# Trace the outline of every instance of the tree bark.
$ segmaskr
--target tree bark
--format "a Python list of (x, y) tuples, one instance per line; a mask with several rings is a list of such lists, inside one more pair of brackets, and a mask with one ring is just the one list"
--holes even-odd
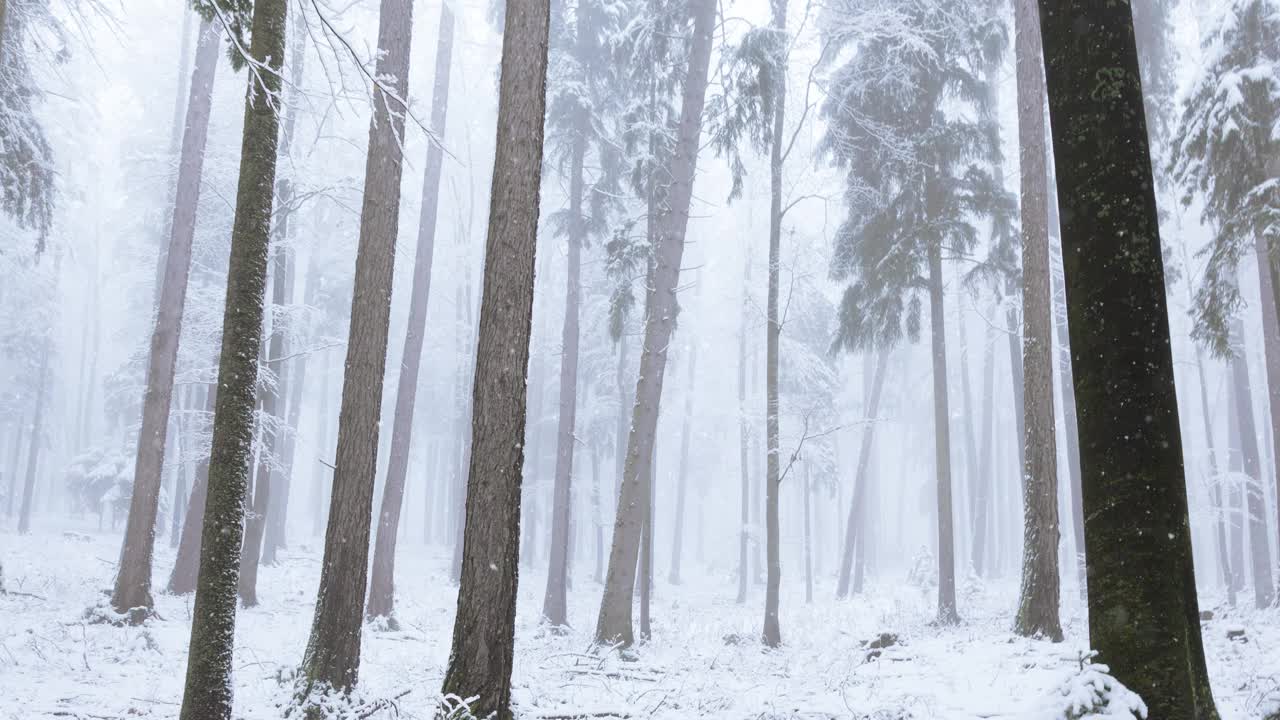
[(212, 98), (212, 89), (220, 45), (220, 33), (212, 23), (202, 22), (191, 83), (170, 234), (154, 332), (151, 341), (142, 421), (136, 455), (133, 489), (120, 566), (112, 594), (112, 606), (118, 613), (128, 613), (132, 622), (141, 622), (153, 612), (151, 581), (155, 527), (180, 335), (191, 263), (192, 250)]
[(583, 213), (584, 189), (583, 166), (586, 144), (584, 132), (577, 132), (571, 152), (569, 197), (570, 229), (567, 241), (566, 301), (561, 343), (562, 347), (558, 407), (557, 449), (553, 490), (551, 534), (548, 577), (544, 598), (543, 617), (553, 629), (567, 627), (567, 591), (572, 503), (571, 494), (575, 443), (579, 350), (579, 320), (581, 299), (581, 251), (585, 238), (585, 219)]
[[(201, 552), (201, 539), (207, 500), (209, 470), (209, 457), (206, 455), (197, 463), (186, 513), (186, 520), (183, 524), (175, 562), (167, 586), (167, 592), (174, 594), (187, 594), (196, 590)], [(216, 395), (215, 386), (206, 391), (203, 409), (207, 417), (212, 418), (215, 411)]]
[(252, 445), (257, 361), (262, 341), (262, 323), (279, 124), (276, 101), (281, 85), (280, 74), (285, 48), (286, 0), (258, 0), (254, 3), (250, 55), (263, 69), (249, 74), (237, 198), (232, 234), (207, 498), (202, 531), (201, 558), (194, 605), (185, 687), (180, 716), (181, 720), (230, 720), (232, 710), (232, 663), (237, 591), (248, 467)]
[(874, 440), (875, 420), (880, 404), (889, 354), (887, 350), (880, 350), (877, 355), (870, 391), (866, 401), (864, 422), (853, 491), (846, 527), (837, 588), (837, 599), (848, 597), (856, 543), (859, 535), (858, 529), (866, 517), (865, 510), (870, 461)]
[(525, 431), (526, 388), (533, 296), (550, 8), (548, 0), (513, 0), (506, 3), (495, 160), (474, 379), (473, 428), (460, 585), (450, 661), (441, 692), (462, 698), (479, 697), (470, 708), (477, 717), (495, 713), (499, 720), (509, 720), (520, 535), (521, 477)]
[(683, 422), (681, 435), (679, 475), (677, 481), (676, 502), (673, 533), (671, 566), (668, 580), (671, 585), (681, 584), (681, 565), (684, 531), (684, 519), (686, 504), (688, 469), (694, 397), (696, 393), (696, 367), (698, 344), (694, 342), (689, 345), (690, 350)]
[(694, 0), (690, 9), (695, 19), (677, 137), (677, 147), (671, 162), (670, 211), (662, 219), (656, 254), (655, 282), (647, 289), (645, 334), (624, 478), (615, 525), (605, 590), (596, 631), (597, 642), (630, 646), (634, 641), (631, 616), (636, 562), (639, 550), (644, 481), (649, 472), (668, 348), (678, 309), (676, 294), (692, 195), (710, 58), (716, 4), (707, 0)]
[(1015, 0), (1017, 97), (1020, 154), (1024, 384), (1023, 489), (1024, 529), (1021, 591), (1015, 625), (1017, 634), (1060, 642), (1063, 636), (1059, 614), (1060, 587), (1058, 560), (1059, 525), (1053, 377), (1052, 304), (1048, 214), (1048, 177), (1046, 163), (1043, 66), (1036, 0)]
[(1091, 643), (1121, 682), (1145, 699), (1151, 717), (1166, 720), (1216, 720), (1201, 638), (1157, 213), (1131, 12), (1128, 4), (1040, 0), (1041, 24), (1059, 192), (1072, 364), (1079, 415)]
[(957, 624), (960, 620), (957, 609), (955, 590), (954, 538), (950, 457), (950, 440), (945, 337), (945, 317), (942, 275), (941, 248), (937, 242), (930, 242), (928, 250), (928, 283), (929, 287), (934, 405), (935, 449), (939, 578), (938, 599), (938, 623), (944, 625)]
[[(785, 119), (786, 72), (785, 63), (776, 80), (770, 149), (771, 188), (766, 348), (766, 553), (767, 575), (765, 610), (763, 625), (763, 642), (768, 648), (781, 645), (779, 614), (781, 571), (779, 536), (780, 449), (779, 444), (779, 352), (781, 321), (779, 305), (780, 255), (782, 208), (783, 135)], [(787, 0), (771, 0), (773, 30), (785, 37)]]
[(386, 359), (402, 175), (402, 157), (412, 29), (412, 0), (381, 0), (376, 75), (383, 80), (373, 91), (374, 114), (370, 125), (363, 200), (341, 405), (332, 497), (326, 531), (325, 550), (311, 636), (302, 663), (299, 697), (310, 715), (319, 715), (319, 707), (303, 696), (318, 685), (346, 693), (358, 682), (362, 621), (368, 569), (368, 551)]
[(398, 385), (389, 459), (379, 518), (366, 616), (371, 619), (383, 618), (394, 627), (394, 569), (396, 544), (408, 465), (428, 305), (438, 211), (443, 158), (442, 142), (445, 134), (452, 56), (454, 16), (447, 3), (441, 5), (433, 87), (431, 127), (435, 139), (429, 142), (423, 187), (409, 316)]
[(1244, 494), (1255, 599), (1257, 609), (1269, 608), (1275, 597), (1271, 568), (1262, 462), (1252, 402), (1254, 396), (1245, 351), (1242, 320), (1237, 316), (1232, 322), (1230, 330), (1233, 353), (1229, 361), (1232, 379), (1232, 390), (1235, 394), (1235, 411), (1237, 418), (1243, 474), (1246, 478)]

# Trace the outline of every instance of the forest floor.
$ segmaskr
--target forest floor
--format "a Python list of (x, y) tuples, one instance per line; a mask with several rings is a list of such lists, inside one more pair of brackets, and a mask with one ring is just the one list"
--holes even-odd
[[(800, 718), (998, 718), (1046, 720), (1057, 717), (1050, 698), (1078, 666), (1086, 635), (1078, 600), (1065, 603), (1067, 642), (1056, 644), (1019, 638), (1009, 631), (1017, 586), (1014, 580), (964, 584), (960, 600), (963, 625), (935, 628), (933, 590), (883, 582), (851, 601), (836, 602), (830, 579), (824, 575), (811, 605), (804, 602), (803, 583), (793, 576), (785, 583), (781, 616), (784, 647), (768, 652), (757, 641), (764, 587), (753, 587), (746, 605), (735, 604), (736, 583), (728, 573), (699, 578), (691, 571), (681, 587), (659, 580), (654, 597), (654, 637), (629, 659), (591, 653), (590, 640), (600, 594), (600, 585), (583, 576), (571, 592), (571, 633), (555, 636), (538, 625), (544, 577), (538, 569), (522, 571), (513, 688), (519, 718), (722, 718), (728, 720)], [(0, 718), (176, 718), (183, 685), (192, 598), (157, 594), (160, 617), (139, 628), (85, 623), (84, 610), (103, 601), (119, 550), (119, 534), (95, 532), (85, 527), (0, 535), (7, 589), (23, 593), (0, 596)], [(369, 718), (428, 718), (447, 662), (456, 592), (448, 581), (446, 551), (404, 539), (397, 563), (399, 632), (365, 629), (360, 679), (364, 703), (399, 698)], [(307, 640), (319, 570), (319, 542), (309, 538), (283, 554), (283, 563), (260, 573), (260, 607), (239, 612), (235, 654), (236, 716), (246, 718), (280, 718), (290, 695), (290, 680)], [(1254, 719), (1280, 690), (1280, 613), (1215, 609), (1217, 617), (1203, 626), (1215, 694), (1224, 720)], [(158, 549), (156, 584), (163, 587), (174, 556), (164, 542)], [(887, 631), (899, 641), (872, 659), (863, 644)], [(1247, 641), (1227, 638), (1231, 630), (1245, 630)]]

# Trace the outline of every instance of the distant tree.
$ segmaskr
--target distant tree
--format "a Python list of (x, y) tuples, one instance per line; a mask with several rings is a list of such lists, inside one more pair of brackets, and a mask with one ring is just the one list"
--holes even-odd
[(899, 22), (913, 31), (899, 34), (892, 25), (861, 38), (845, 34), (847, 17), (868, 11), (854, 0), (827, 12), (826, 30), (834, 43), (860, 42), (859, 50), (834, 69), (822, 111), (830, 124), (822, 147), (845, 173), (850, 215), (837, 230), (831, 275), (849, 283), (842, 301), (835, 346), (851, 350), (892, 347), (905, 338), (914, 342), (920, 334), (924, 297), (928, 299), (931, 324), (938, 526), (939, 597), (938, 620), (946, 625), (959, 622), (955, 594), (955, 566), (942, 267), (943, 253), (963, 257), (977, 244), (980, 218), (1007, 219), (1013, 202), (993, 176), (992, 167), (1001, 157), (990, 126), (995, 122), (984, 91), (987, 80), (980, 71), (991, 51), (992, 24), (976, 7), (948, 1), (918, 0), (901, 5)]
[(1132, 15), (1128, 4), (1041, 0), (1040, 18), (1061, 213), (1063, 255), (1075, 391), (1078, 407), (1085, 529), (1090, 642), (1122, 683), (1145, 699), (1151, 718), (1213, 720), (1217, 718), (1202, 647), (1170, 337), (1163, 261)]
[(526, 374), (528, 370), (543, 141), (550, 14), (549, 0), (509, 0), (505, 8), (495, 157), (473, 389), (472, 429), (460, 582), (451, 651), (442, 691), (448, 699), (476, 698), (470, 705), (473, 714), (508, 720), (514, 716), (510, 706), (519, 556), (521, 487), (526, 415)]
[[(252, 40), (247, 49), (254, 63), (249, 72), (234, 225), (232, 234), (206, 506), (203, 522), (200, 563), (180, 720), (229, 720), (232, 712), (232, 667), (238, 579), (248, 470), (252, 449), (257, 361), (262, 342), (262, 324), (273, 195), (276, 170), (281, 78), (285, 47), (287, 3), (283, 0), (256, 0), (250, 13), (236, 14), (237, 22), (252, 23)], [(207, 17), (211, 8), (201, 8)]]
[(35, 111), (44, 95), (37, 76), (41, 65), (57, 61), (59, 56), (49, 56), (46, 50), (32, 51), (31, 39), (44, 31), (50, 33), (55, 41), (52, 45), (62, 44), (59, 54), (66, 52), (64, 28), (52, 11), (48, 0), (8, 0), (0, 4), (0, 213), (15, 222), (17, 226), (35, 233), (37, 249), (42, 250), (51, 227), (56, 193), (54, 159), (44, 126)]

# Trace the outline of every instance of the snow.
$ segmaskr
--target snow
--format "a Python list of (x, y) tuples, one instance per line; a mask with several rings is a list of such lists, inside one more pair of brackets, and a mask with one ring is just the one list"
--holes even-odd
[[(570, 596), (571, 633), (559, 637), (537, 623), (545, 575), (540, 567), (522, 567), (513, 687), (520, 718), (645, 717), (666, 720), (693, 718), (1005, 718), (1013, 720), (1126, 717), (1121, 710), (1135, 703), (1098, 665), (1083, 665), (1086, 631), (1074, 593), (1064, 599), (1065, 643), (1053, 644), (1016, 637), (1010, 630), (1017, 578), (987, 583), (962, 582), (960, 604), (964, 623), (955, 628), (935, 628), (933, 589), (907, 585), (902, 573), (890, 572), (864, 596), (838, 603), (830, 576), (816, 577), (815, 604), (805, 605), (800, 570), (785, 567), (782, 609), (783, 648), (767, 652), (758, 641), (764, 587), (753, 587), (747, 605), (734, 604), (736, 581), (728, 576), (697, 577), (688, 569), (682, 586), (669, 586), (657, 572), (653, 640), (623, 658), (616, 653), (592, 653), (590, 640), (602, 587), (584, 574), (577, 575)], [(96, 530), (96, 520), (88, 516), (77, 523), (24, 536), (0, 534), (8, 590), (23, 592), (0, 597), (0, 718), (176, 718), (181, 698), (192, 598), (156, 594), (160, 617), (139, 628), (87, 623), (85, 609), (100, 606), (113, 575), (120, 535)], [(398, 633), (365, 626), (360, 699), (373, 718), (428, 718), (447, 663), (456, 593), (448, 582), (449, 549), (424, 546), (415, 539), (401, 542), (397, 583)], [(278, 567), (263, 567), (259, 580), (260, 607), (238, 612), (235, 666), (237, 719), (279, 718), (291, 694), (293, 674), (307, 641), (320, 565), (320, 538), (297, 537)], [(1280, 706), (1280, 627), (1276, 611), (1237, 611), (1204, 603), (1217, 616), (1203, 627), (1215, 693), (1224, 720), (1259, 718), (1266, 707)], [(1068, 715), (1068, 700), (1082, 707), (1101, 692), (1111, 695), (1111, 714)], [(163, 585), (174, 558), (171, 548), (157, 547), (157, 585)], [(886, 632), (898, 638), (876, 654), (866, 646)], [(1247, 642), (1228, 639), (1228, 630), (1246, 630)]]

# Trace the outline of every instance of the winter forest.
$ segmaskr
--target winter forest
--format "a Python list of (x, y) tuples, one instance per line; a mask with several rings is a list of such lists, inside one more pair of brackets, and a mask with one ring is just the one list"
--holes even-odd
[(0, 0), (0, 718), (663, 720), (1260, 720), (1280, 717), (1280, 0)]

